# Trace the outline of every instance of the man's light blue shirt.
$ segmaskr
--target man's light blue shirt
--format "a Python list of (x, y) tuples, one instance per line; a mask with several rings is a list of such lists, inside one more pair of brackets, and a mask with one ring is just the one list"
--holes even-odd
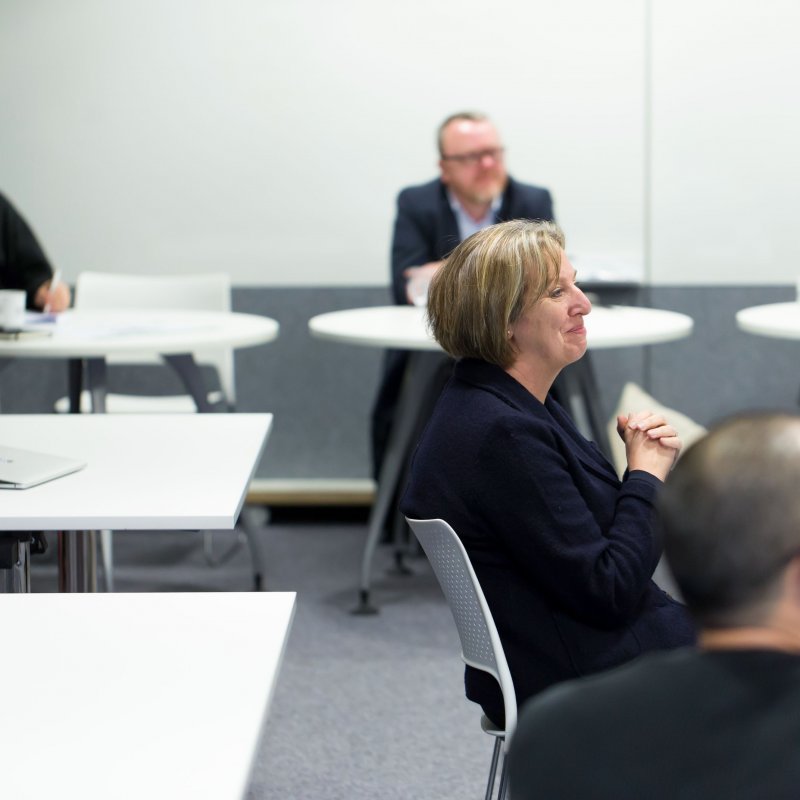
[(461, 241), (473, 234), (495, 223), (495, 217), (502, 204), (502, 194), (494, 199), (485, 216), (476, 222), (463, 208), (454, 195), (448, 190), (447, 192), (448, 200), (457, 222)]

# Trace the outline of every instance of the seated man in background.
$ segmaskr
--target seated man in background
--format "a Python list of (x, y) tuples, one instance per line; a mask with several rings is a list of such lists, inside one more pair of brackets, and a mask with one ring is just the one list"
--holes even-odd
[(26, 306), (30, 309), (61, 311), (66, 309), (70, 303), (70, 291), (66, 284), (58, 282), (52, 287), (53, 271), (43, 251), (31, 229), (23, 218), (6, 197), (0, 194), (0, 289), (17, 289), (26, 291)]
[[(404, 189), (399, 193), (391, 252), (392, 293), (395, 304), (424, 304), (427, 284), (445, 256), (459, 243), (473, 233), (498, 222), (520, 218), (553, 220), (553, 203), (548, 189), (516, 182), (506, 171), (502, 141), (496, 128), (484, 113), (460, 112), (447, 117), (437, 131), (440, 176), (429, 183)], [(391, 426), (407, 358), (405, 351), (388, 351), (383, 378), (373, 409), (372, 424), (373, 466), (377, 477)]]
[(800, 778), (800, 416), (787, 414), (750, 415), (728, 420), (690, 448), (674, 470), (661, 495), (659, 504), (666, 556), (687, 605), (700, 626), (699, 649), (688, 648), (649, 656), (598, 676), (562, 684), (531, 700), (522, 712), (509, 756), (510, 785), (514, 798), (634, 798), (726, 799), (798, 798)]
[[(57, 281), (53, 287), (53, 271), (34, 234), (24, 219), (5, 196), (0, 193), (0, 288), (26, 291), (26, 307), (30, 309), (56, 311), (64, 311), (70, 304), (70, 291), (66, 284)], [(47, 546), (42, 534), (8, 532), (0, 535), (0, 570), (12, 569), (17, 562), (20, 541), (33, 537), (35, 552), (44, 552)]]

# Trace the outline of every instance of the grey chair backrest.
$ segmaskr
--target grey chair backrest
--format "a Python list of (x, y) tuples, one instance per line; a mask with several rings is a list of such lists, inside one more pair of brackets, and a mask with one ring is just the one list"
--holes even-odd
[(423, 520), (407, 519), (429, 560), (453, 615), (459, 633), (464, 663), (491, 674), (499, 683), (503, 697), (505, 713), (505, 743), (506, 749), (516, 726), (517, 704), (512, 680), (500, 638), (484, 595), (465, 548), (455, 532), (448, 523), (440, 519)]

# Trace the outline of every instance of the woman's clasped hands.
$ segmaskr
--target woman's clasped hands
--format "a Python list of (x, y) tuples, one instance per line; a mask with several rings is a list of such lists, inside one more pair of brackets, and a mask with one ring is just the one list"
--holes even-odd
[(629, 470), (641, 470), (651, 473), (663, 481), (677, 460), (682, 446), (682, 442), (677, 432), (662, 415), (648, 411), (644, 411), (617, 416), (617, 431), (625, 444), (627, 461)]

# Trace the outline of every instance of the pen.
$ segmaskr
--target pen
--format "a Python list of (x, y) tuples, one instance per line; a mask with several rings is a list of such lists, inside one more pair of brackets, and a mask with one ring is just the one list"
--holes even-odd
[[(50, 288), (49, 286), (48, 296), (52, 295), (52, 292), (56, 289), (58, 285), (61, 281), (61, 270), (57, 269), (54, 273), (52, 278), (50, 282)], [(50, 304), (51, 303), (47, 302), (44, 307), (43, 312), (47, 314), (50, 310)]]

